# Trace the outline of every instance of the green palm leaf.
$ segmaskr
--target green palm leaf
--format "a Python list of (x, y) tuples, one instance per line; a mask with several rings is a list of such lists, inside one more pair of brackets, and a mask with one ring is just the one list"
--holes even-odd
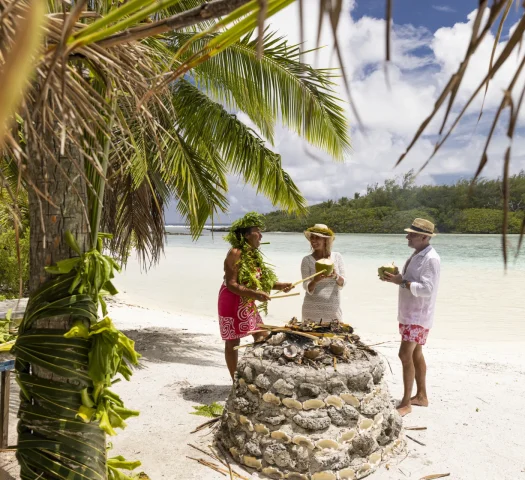
[(303, 212), (306, 206), (305, 201), (296, 185), (282, 168), (280, 157), (265, 146), (264, 141), (253, 131), (228, 112), (219, 104), (212, 101), (196, 87), (184, 80), (179, 80), (173, 87), (173, 101), (177, 116), (177, 126), (184, 132), (186, 140), (198, 151), (204, 154), (216, 149), (232, 173), (239, 174), (246, 183), (253, 185), (256, 189), (270, 199), (274, 205), (279, 205), (290, 212)]
[[(273, 127), (278, 121), (305, 138), (309, 143), (326, 151), (337, 159), (342, 159), (350, 148), (347, 120), (340, 101), (334, 94), (336, 72), (332, 70), (316, 69), (301, 61), (299, 45), (289, 45), (285, 39), (273, 33), (268, 33), (263, 37), (264, 53), (261, 59), (257, 59), (257, 41), (248, 35), (190, 72), (198, 86), (231, 109), (238, 109), (246, 113), (258, 127), (266, 138), (271, 141), (273, 137)], [(175, 32), (169, 35), (173, 49), (176, 50), (192, 36), (188, 33)], [(213, 35), (208, 36), (194, 43), (193, 46), (196, 50), (206, 43)]]

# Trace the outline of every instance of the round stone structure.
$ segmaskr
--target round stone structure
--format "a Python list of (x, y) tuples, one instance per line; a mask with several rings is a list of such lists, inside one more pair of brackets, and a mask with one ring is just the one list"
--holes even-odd
[(299, 480), (344, 480), (359, 479), (371, 474), (382, 462), (404, 450), (406, 444), (400, 437), (402, 422), (391, 398), (384, 377), (384, 364), (376, 353), (355, 343), (339, 340), (323, 339), (320, 347), (314, 341), (309, 344), (299, 337), (275, 334), (264, 343), (248, 347), (238, 366), (235, 382), (227, 402), (216, 438), (237, 462), (258, 471), (269, 478)]

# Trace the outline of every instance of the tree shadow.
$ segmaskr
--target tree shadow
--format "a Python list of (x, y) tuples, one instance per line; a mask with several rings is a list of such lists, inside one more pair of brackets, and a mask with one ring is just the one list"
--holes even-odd
[(0, 480), (16, 480), (20, 478), (18, 474), (19, 473), (19, 469), (17, 461), (14, 452), (3, 452), (0, 457)]
[(183, 399), (201, 404), (210, 404), (214, 402), (221, 402), (225, 401), (229, 395), (233, 385), (198, 385), (200, 386), (195, 386), (183, 388), (180, 391)]
[(222, 356), (223, 346), (213, 345), (217, 338), (212, 335), (194, 334), (177, 329), (159, 328), (144, 328), (146, 329), (124, 331), (123, 333), (131, 339), (135, 341), (135, 348), (142, 355), (142, 359), (154, 363), (174, 363), (203, 366), (217, 366), (217, 355)]

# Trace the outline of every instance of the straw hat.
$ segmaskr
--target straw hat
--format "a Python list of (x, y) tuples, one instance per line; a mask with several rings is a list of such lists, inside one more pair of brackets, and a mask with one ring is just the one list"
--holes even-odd
[(304, 233), (305, 237), (310, 241), (311, 235), (315, 235), (324, 238), (328, 238), (334, 240), (335, 236), (334, 232), (325, 225), (323, 224), (315, 224), (314, 226), (307, 229)]
[(413, 233), (420, 234), (432, 237), (437, 236), (434, 232), (435, 227), (433, 223), (427, 220), (420, 218), (416, 218), (412, 223), (411, 227), (404, 229), (404, 231)]

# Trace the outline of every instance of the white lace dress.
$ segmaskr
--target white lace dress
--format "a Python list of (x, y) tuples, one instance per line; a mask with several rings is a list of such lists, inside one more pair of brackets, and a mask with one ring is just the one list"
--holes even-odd
[[(341, 254), (337, 252), (332, 252), (331, 257), (334, 263), (335, 272), (344, 279), (343, 286), (337, 286), (335, 278), (326, 278), (321, 280), (316, 286), (313, 292), (309, 294), (308, 287), (310, 281), (302, 282), (306, 292), (302, 309), (302, 320), (320, 322), (322, 319), (324, 323), (336, 319), (343, 322), (340, 298), (340, 291), (346, 283), (344, 262)], [(301, 268), (302, 278), (306, 278), (315, 273), (315, 259), (311, 254), (304, 257), (302, 261)]]

